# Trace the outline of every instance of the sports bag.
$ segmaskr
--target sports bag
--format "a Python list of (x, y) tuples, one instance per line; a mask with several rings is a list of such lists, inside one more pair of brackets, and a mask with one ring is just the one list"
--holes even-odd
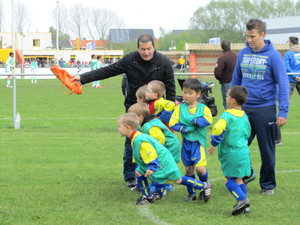
[[(72, 75), (71, 75), (65, 70), (60, 68), (58, 65), (54, 64), (50, 69), (54, 74), (62, 83), (62, 89), (65, 94), (70, 95), (73, 93), (79, 94), (83, 94), (82, 93), (83, 86), (79, 83), (75, 81), (71, 81)], [(65, 93), (64, 90), (65, 86), (71, 90), (71, 93)]]

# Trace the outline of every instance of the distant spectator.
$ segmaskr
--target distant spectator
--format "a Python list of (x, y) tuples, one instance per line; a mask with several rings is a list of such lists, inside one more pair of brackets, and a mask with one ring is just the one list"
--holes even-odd
[(177, 70), (182, 71), (186, 68), (184, 67), (185, 65), (184, 66), (185, 62), (185, 58), (184, 60), (183, 56), (182, 56), (178, 59)]
[(51, 59), (50, 62), (50, 63), (51, 68), (54, 64), (54, 59)]
[(225, 110), (227, 107), (226, 102), (226, 98), (227, 92), (230, 87), (230, 84), (232, 79), (232, 75), (234, 70), (237, 57), (237, 53), (231, 50), (230, 44), (231, 45), (230, 41), (226, 40), (222, 40), (221, 45), (222, 51), (223, 49), (223, 54), (218, 58), (215, 69), (214, 70), (214, 75), (221, 85), (221, 90), (223, 101), (223, 105)]
[[(300, 48), (299, 41), (298, 37), (294, 37), (292, 36), (290, 37), (289, 38), (289, 42), (290, 50), (285, 53), (284, 60), (285, 65), (288, 73), (300, 73)], [(295, 74), (297, 75), (288, 75), (290, 87), (290, 91), (289, 95), (290, 99), (292, 95), (295, 87), (297, 90), (298, 94), (300, 94), (300, 74)]]
[(59, 61), (59, 65), (62, 69), (64, 66), (64, 61), (62, 57)]

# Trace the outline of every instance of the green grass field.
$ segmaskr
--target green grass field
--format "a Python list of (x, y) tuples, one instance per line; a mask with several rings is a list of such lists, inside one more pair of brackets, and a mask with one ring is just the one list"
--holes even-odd
[[(17, 111), (21, 116), (21, 129), (14, 129), (12, 122), (12, 89), (5, 87), (5, 80), (0, 80), (1, 97), (0, 124), (0, 225), (29, 225), (34, 224), (56, 225), (136, 224), (190, 225), (207, 224), (242, 224), (299, 224), (299, 207), (300, 197), (298, 187), (300, 183), (300, 174), (298, 142), (299, 129), (298, 94), (292, 95), (288, 124), (282, 128), (283, 146), (277, 147), (277, 187), (273, 196), (262, 196), (258, 182), (259, 177), (248, 185), (248, 196), (251, 202), (251, 215), (230, 216), (235, 201), (225, 187), (217, 155), (209, 156), (208, 167), (210, 180), (213, 184), (212, 197), (208, 203), (197, 201), (187, 203), (183, 201), (187, 194), (184, 186), (174, 185), (174, 191), (167, 194), (165, 198), (150, 205), (138, 206), (134, 204), (140, 193), (130, 191), (123, 180), (123, 162), (124, 138), (119, 135), (116, 124), (118, 116), (124, 113), (123, 98), (120, 86), (122, 77), (118, 76), (101, 82), (103, 88), (99, 89), (92, 88), (90, 84), (85, 85), (82, 95), (66, 95), (62, 93), (60, 80), (38, 80), (38, 84), (31, 84), (29, 80), (17, 80)], [(260, 161), (259, 151), (256, 142), (251, 145), (251, 155), (255, 171), (259, 175)], [(218, 116), (214, 118), (214, 123), (223, 111), (220, 94), (220, 85), (213, 86), (213, 92), (219, 111)], [(181, 96), (181, 91), (177, 87), (177, 94)], [(184, 174), (184, 167), (180, 164), (180, 169)]]

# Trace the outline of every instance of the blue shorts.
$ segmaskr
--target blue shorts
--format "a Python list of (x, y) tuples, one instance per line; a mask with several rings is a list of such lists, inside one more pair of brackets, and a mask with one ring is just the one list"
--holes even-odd
[(207, 164), (206, 157), (206, 153), (204, 148), (200, 143), (199, 141), (191, 141), (184, 139), (183, 138), (181, 153), (181, 157), (182, 161), (185, 166), (197, 166), (195, 167), (206, 166)]

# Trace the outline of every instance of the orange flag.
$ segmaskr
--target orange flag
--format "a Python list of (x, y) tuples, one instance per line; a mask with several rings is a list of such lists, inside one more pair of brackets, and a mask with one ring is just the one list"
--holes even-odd
[[(61, 80), (62, 84), (63, 91), (65, 86), (71, 90), (71, 93), (67, 94), (69, 95), (73, 93), (79, 94), (83, 94), (82, 93), (83, 86), (79, 83), (75, 81), (71, 81), (72, 75), (71, 75), (65, 70), (60, 68), (58, 65), (54, 64), (50, 69), (59, 80)], [(66, 94), (68, 93), (63, 92)]]

